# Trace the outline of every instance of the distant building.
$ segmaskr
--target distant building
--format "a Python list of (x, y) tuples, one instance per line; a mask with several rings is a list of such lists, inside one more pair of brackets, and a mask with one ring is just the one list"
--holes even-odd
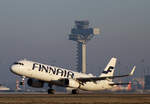
[(146, 75), (144, 78), (145, 81), (144, 88), (146, 90), (150, 89), (150, 75)]
[(0, 91), (3, 91), (10, 90), (10, 88), (8, 88), (0, 84)]

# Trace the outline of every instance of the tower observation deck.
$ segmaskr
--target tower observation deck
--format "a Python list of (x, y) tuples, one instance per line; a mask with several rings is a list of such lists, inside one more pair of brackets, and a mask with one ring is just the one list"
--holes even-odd
[(100, 29), (98, 28), (89, 28), (89, 21), (85, 21), (85, 20), (83, 21), (75, 21), (75, 25), (74, 28), (71, 29), (71, 34), (69, 34), (69, 40), (72, 40), (77, 42), (77, 69), (79, 72), (86, 73), (86, 43), (93, 38), (94, 35), (96, 35), (100, 34)]

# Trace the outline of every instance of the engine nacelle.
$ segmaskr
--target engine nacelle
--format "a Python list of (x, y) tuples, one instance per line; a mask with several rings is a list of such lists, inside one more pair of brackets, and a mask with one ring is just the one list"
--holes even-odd
[(38, 88), (42, 88), (44, 86), (44, 82), (39, 80), (29, 78), (27, 82), (28, 85), (32, 87)]
[(79, 82), (73, 79), (60, 79), (59, 82), (62, 86), (68, 87), (77, 88), (80, 86)]

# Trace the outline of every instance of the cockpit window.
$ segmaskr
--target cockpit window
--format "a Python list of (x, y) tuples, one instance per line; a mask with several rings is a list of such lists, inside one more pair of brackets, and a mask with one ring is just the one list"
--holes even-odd
[(16, 64), (23, 65), (25, 64), (18, 62), (13, 63), (15, 64), (18, 65)]

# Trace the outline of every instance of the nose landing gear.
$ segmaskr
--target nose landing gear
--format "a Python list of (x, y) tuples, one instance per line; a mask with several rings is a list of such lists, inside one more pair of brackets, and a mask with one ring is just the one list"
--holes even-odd
[(24, 87), (25, 80), (25, 76), (20, 77), (22, 78), (21, 83), (20, 81), (20, 85), (23, 85)]

